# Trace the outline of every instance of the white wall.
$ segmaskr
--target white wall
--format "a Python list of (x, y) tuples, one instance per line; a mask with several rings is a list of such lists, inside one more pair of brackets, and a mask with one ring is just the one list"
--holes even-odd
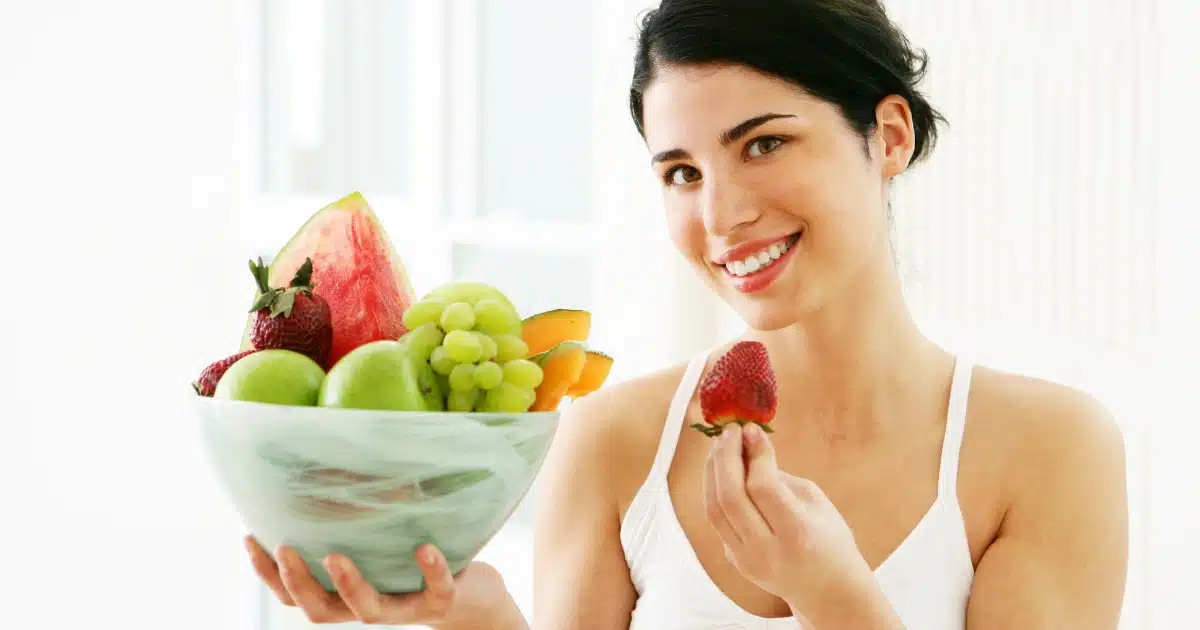
[(0, 257), (7, 272), (0, 300), (0, 401), (0, 482), (5, 498), (0, 527), (5, 564), (0, 627), (36, 630), (83, 628), (239, 630), (252, 620), (252, 593), (238, 544), (240, 529), (208, 480), (185, 406), (188, 382), (214, 351), (235, 348), (246, 298), (245, 248), (238, 240), (245, 176), (239, 169), (239, 18), (236, 0), (193, 2), (46, 0), (35, 3), (5, 2), (0, 9), (0, 143)]

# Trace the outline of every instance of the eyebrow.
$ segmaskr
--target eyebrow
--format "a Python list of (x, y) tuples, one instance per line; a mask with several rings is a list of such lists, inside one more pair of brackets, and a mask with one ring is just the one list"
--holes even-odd
[[(756, 128), (769, 121), (782, 118), (795, 118), (795, 114), (767, 113), (746, 120), (723, 132), (718, 138), (722, 146), (727, 146), (743, 138)], [(685, 158), (689, 156), (687, 151), (677, 148), (659, 152), (653, 156), (651, 162), (653, 164)]]

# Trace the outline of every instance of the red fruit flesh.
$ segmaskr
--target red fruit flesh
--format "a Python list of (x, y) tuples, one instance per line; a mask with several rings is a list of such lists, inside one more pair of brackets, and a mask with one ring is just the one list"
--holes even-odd
[(403, 312), (417, 300), (406, 271), (377, 217), (360, 194), (354, 192), (314, 214), (272, 261), (269, 280), (272, 286), (281, 286), (290, 281), (307, 258), (311, 258), (314, 268), (311, 280), (316, 292), (329, 306), (333, 333), (327, 369), (352, 350), (369, 342), (386, 339), (396, 340), (407, 331), (402, 322)]
[(193, 383), (193, 387), (198, 395), (209, 397), (213, 396), (218, 383), (227, 370), (235, 363), (242, 358), (258, 350), (248, 350), (220, 360), (211, 364), (204, 369), (197, 381)]
[(772, 432), (770, 425), (775, 416), (777, 405), (777, 382), (764, 344), (753, 341), (742, 341), (730, 348), (714, 365), (699, 385), (700, 403), (705, 422), (690, 425), (710, 437), (719, 435), (726, 424), (733, 422), (743, 425), (750, 423), (759, 424), (766, 432)]

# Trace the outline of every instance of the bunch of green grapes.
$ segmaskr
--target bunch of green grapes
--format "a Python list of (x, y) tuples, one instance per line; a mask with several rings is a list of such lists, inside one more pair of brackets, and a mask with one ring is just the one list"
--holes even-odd
[(527, 412), (535, 400), (535, 390), (542, 380), (543, 372), (539, 365), (528, 358), (529, 348), (520, 336), (521, 322), (512, 309), (498, 300), (485, 298), (472, 303), (464, 301), (450, 302), (434, 297), (426, 297), (407, 308), (402, 320), (409, 332), (402, 338), (409, 348), (430, 364), (442, 387), (447, 411), (512, 413)]

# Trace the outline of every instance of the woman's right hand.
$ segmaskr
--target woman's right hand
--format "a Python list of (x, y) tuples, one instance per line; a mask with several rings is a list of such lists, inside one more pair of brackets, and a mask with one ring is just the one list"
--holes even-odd
[(498, 571), (486, 563), (474, 562), (456, 576), (452, 576), (445, 558), (435, 546), (426, 544), (417, 550), (417, 559), (427, 587), (421, 592), (398, 595), (382, 595), (366, 582), (359, 571), (348, 558), (338, 555), (326, 557), (323, 563), (333, 580), (337, 592), (329, 592), (314, 578), (303, 560), (294, 549), (282, 546), (272, 558), (252, 537), (247, 536), (245, 543), (257, 573), (283, 605), (301, 608), (311, 622), (320, 624), (353, 622), (387, 625), (426, 625), (443, 630), (489, 627), (498, 620), (520, 615), (508, 594)]

